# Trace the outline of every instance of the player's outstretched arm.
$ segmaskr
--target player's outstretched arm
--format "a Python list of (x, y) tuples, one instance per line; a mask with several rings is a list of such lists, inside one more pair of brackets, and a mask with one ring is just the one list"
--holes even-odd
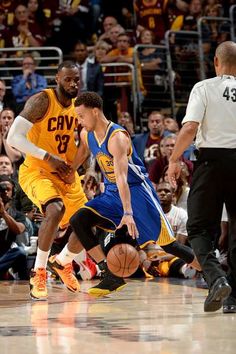
[(45, 92), (41, 92), (34, 95), (28, 99), (26, 103), (24, 108), (14, 121), (9, 131), (7, 139), (7, 143), (11, 146), (26, 154), (28, 154), (41, 160), (45, 160), (49, 163), (52, 168), (60, 172), (70, 172), (70, 167), (66, 165), (66, 163), (59, 158), (50, 154), (45, 150), (38, 147), (27, 139), (27, 133), (32, 127), (34, 123), (43, 118), (47, 110), (49, 102), (47, 94)]
[(124, 214), (120, 224), (117, 228), (121, 228), (123, 225), (127, 225), (129, 234), (134, 238), (138, 237), (138, 231), (135, 222), (133, 218), (133, 214), (131, 202), (131, 196), (129, 186), (127, 181), (128, 167), (128, 156), (130, 149), (130, 141), (128, 137), (122, 132), (117, 132), (110, 140), (108, 144), (108, 148), (113, 157), (114, 165), (114, 170), (116, 182), (121, 200), (123, 206)]

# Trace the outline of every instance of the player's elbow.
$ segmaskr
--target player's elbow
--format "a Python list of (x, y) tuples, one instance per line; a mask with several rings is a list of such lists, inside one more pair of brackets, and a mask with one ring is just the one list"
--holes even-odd
[(11, 127), (8, 133), (7, 140), (6, 139), (7, 144), (13, 147), (15, 147), (15, 138), (13, 132), (12, 134), (12, 130)]
[(185, 132), (186, 133), (191, 136), (195, 136), (197, 132), (199, 124), (200, 123), (194, 122), (188, 122), (184, 124), (183, 128)]

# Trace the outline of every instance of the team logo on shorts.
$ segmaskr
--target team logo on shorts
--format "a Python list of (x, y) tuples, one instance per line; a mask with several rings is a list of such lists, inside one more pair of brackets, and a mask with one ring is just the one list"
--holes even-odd
[(113, 159), (111, 156), (107, 155), (102, 152), (99, 152), (96, 157), (97, 159), (97, 161), (102, 171), (109, 182), (114, 183), (115, 183), (115, 179), (114, 168)]

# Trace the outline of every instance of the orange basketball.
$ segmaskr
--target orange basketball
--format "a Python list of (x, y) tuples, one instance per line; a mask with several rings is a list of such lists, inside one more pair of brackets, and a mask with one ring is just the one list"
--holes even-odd
[(110, 249), (107, 255), (107, 265), (110, 271), (115, 275), (119, 277), (128, 277), (130, 276), (138, 269), (139, 265), (139, 254), (137, 250), (132, 246), (130, 244), (122, 243), (114, 246)]

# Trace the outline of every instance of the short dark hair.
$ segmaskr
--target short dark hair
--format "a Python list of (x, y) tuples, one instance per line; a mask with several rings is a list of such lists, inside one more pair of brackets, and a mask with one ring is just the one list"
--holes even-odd
[(71, 69), (76, 68), (78, 69), (78, 67), (76, 63), (72, 61), (68, 60), (66, 61), (65, 61), (60, 64), (59, 65), (57, 71), (58, 74), (63, 68)]
[(14, 180), (10, 176), (6, 175), (0, 175), (0, 183), (4, 182), (8, 182), (12, 184), (13, 187), (15, 187), (15, 183), (16, 184)]
[(103, 101), (102, 99), (97, 93), (93, 92), (84, 92), (77, 97), (74, 103), (75, 107), (77, 107), (81, 105), (83, 105), (88, 108), (97, 108), (101, 110), (103, 110)]

